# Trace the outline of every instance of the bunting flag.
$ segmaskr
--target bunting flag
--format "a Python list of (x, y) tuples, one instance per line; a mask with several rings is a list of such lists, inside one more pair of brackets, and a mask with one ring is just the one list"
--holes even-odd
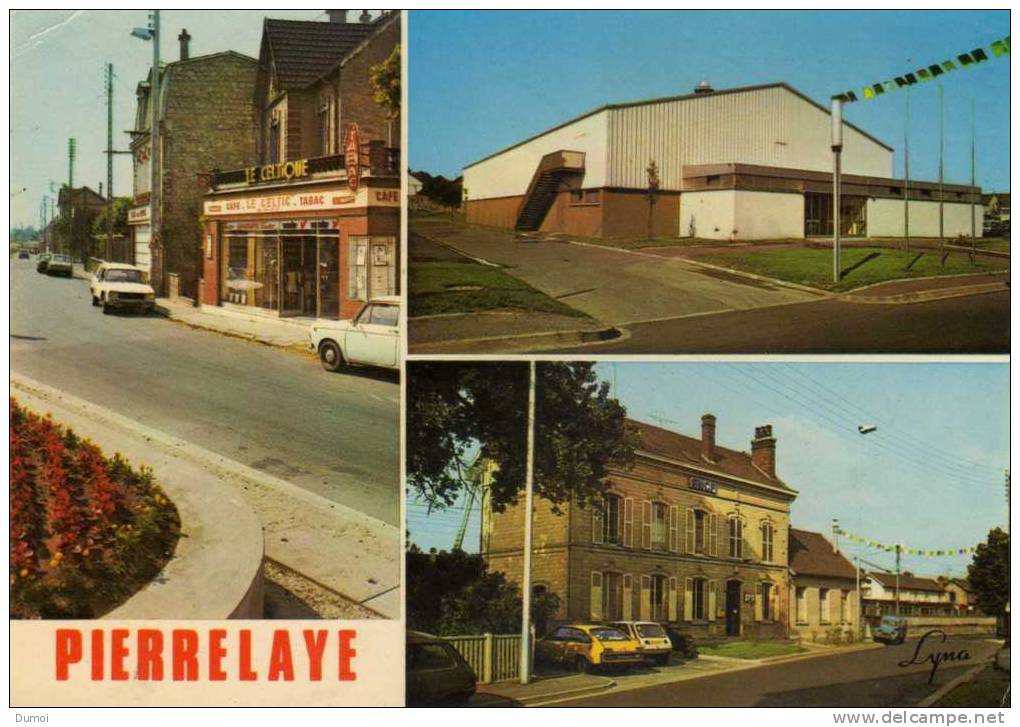
[(945, 74), (972, 67), (989, 60), (989, 50), (993, 59), (1010, 54), (1010, 36), (990, 43), (987, 50), (981, 47), (958, 55), (953, 59), (947, 60), (914, 70), (892, 79), (871, 84), (860, 89), (860, 96), (854, 89), (832, 96), (846, 103), (851, 103), (860, 100), (870, 100), (895, 90), (931, 80)]
[[(924, 557), (941, 557), (959, 555), (968, 555), (977, 552), (978, 546), (974, 546), (962, 548), (938, 549), (925, 549), (900, 545), (899, 548), (902, 553)], [(886, 552), (895, 552), (897, 545), (892, 545), (861, 537), (837, 527), (835, 531), (838, 535), (845, 537), (852, 542), (861, 543), (868, 547)]]

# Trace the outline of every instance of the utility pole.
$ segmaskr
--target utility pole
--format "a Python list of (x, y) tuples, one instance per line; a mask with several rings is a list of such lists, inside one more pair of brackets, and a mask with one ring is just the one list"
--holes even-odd
[(106, 63), (106, 86), (107, 108), (107, 177), (106, 181), (107, 193), (107, 198), (112, 200), (113, 196), (113, 82), (113, 67), (112, 63)]
[(533, 490), (535, 407), (536, 381), (536, 365), (533, 359), (529, 364), (529, 386), (526, 445), (526, 468), (524, 522), (523, 572), (522, 585), (522, 619), (519, 670), (521, 685), (530, 683), (531, 653), (531, 566), (532, 544)]
[(909, 138), (910, 116), (910, 91), (908, 85), (905, 90), (905, 108), (904, 149), (904, 234), (906, 255), (905, 265), (909, 265), (909, 254), (910, 250), (909, 237), (909, 187), (910, 183), (909, 162)]
[(76, 139), (73, 137), (68, 139), (68, 187), (73, 189), (74, 183), (74, 166), (76, 154)]
[(971, 188), (970, 192), (971, 202), (971, 227), (972, 253), (976, 245), (976, 215), (974, 195), (975, 195), (976, 179), (976, 124), (974, 99), (972, 97), (971, 106), (971, 129), (972, 133), (971, 146)]
[(939, 234), (942, 251), (944, 253), (945, 242), (944, 229), (944, 184), (944, 99), (943, 86), (939, 82), (938, 89), (939, 111)]
[(1009, 534), (1010, 530), (1010, 470), (1006, 469), (1004, 472), (1005, 482), (1005, 486), (1006, 518), (1006, 533)]
[(833, 182), (833, 282), (838, 283), (840, 279), (840, 219), (841, 197), (841, 153), (843, 144), (842, 113), (843, 100), (833, 97), (832, 101), (831, 122), (831, 147), (834, 159)]
[(898, 617), (900, 614), (900, 584), (901, 562), (901, 548), (899, 544), (895, 545), (896, 560), (895, 605), (895, 612)]

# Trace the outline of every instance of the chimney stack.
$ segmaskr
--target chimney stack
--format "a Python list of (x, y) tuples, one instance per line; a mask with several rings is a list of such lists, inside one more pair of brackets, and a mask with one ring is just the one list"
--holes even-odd
[(364, 24), (371, 23), (371, 16), (368, 10), (363, 10), (359, 17), (359, 21)]
[(180, 61), (188, 60), (189, 56), (189, 43), (191, 38), (186, 29), (182, 29), (181, 33), (178, 37), (180, 48)]
[(771, 478), (775, 480), (775, 452), (776, 440), (772, 435), (772, 425), (764, 425), (755, 428), (755, 436), (751, 443), (751, 456), (753, 464)]
[(701, 417), (702, 435), (702, 456), (707, 462), (715, 462), (715, 445), (716, 417), (709, 413), (707, 413)]
[(331, 23), (347, 23), (347, 10), (327, 10), (326, 13), (328, 17), (328, 21)]

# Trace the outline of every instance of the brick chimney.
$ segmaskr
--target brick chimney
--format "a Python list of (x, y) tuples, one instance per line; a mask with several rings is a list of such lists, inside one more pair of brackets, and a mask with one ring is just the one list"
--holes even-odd
[(775, 454), (776, 440), (772, 435), (772, 425), (764, 425), (755, 428), (755, 436), (751, 443), (751, 456), (753, 464), (761, 470), (772, 479), (776, 478), (775, 467)]
[(189, 56), (189, 43), (191, 38), (186, 29), (182, 29), (181, 33), (178, 37), (180, 48), (180, 61), (188, 60)]
[(347, 10), (327, 10), (326, 13), (328, 17), (328, 21), (331, 23), (347, 23)]
[(709, 462), (715, 462), (715, 445), (716, 423), (716, 417), (709, 413), (702, 415), (701, 422), (702, 436), (701, 440), (702, 444), (702, 457)]
[(359, 18), (359, 22), (366, 24), (371, 22), (371, 16), (368, 10), (363, 10)]

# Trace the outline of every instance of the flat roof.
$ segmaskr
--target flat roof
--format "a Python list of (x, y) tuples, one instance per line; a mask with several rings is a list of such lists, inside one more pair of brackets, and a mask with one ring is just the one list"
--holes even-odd
[[(709, 98), (721, 95), (743, 93), (774, 88), (782, 88), (796, 95), (830, 116), (832, 111), (783, 81), (771, 83), (751, 85), (713, 91), (709, 93), (692, 93), (619, 103), (607, 104), (575, 117), (555, 126), (526, 138), (469, 164), (462, 168), (467, 169), (552, 132), (604, 111), (692, 99)], [(883, 142), (854, 124), (844, 119), (843, 123), (877, 144), (890, 151), (894, 151), (893, 147)]]

